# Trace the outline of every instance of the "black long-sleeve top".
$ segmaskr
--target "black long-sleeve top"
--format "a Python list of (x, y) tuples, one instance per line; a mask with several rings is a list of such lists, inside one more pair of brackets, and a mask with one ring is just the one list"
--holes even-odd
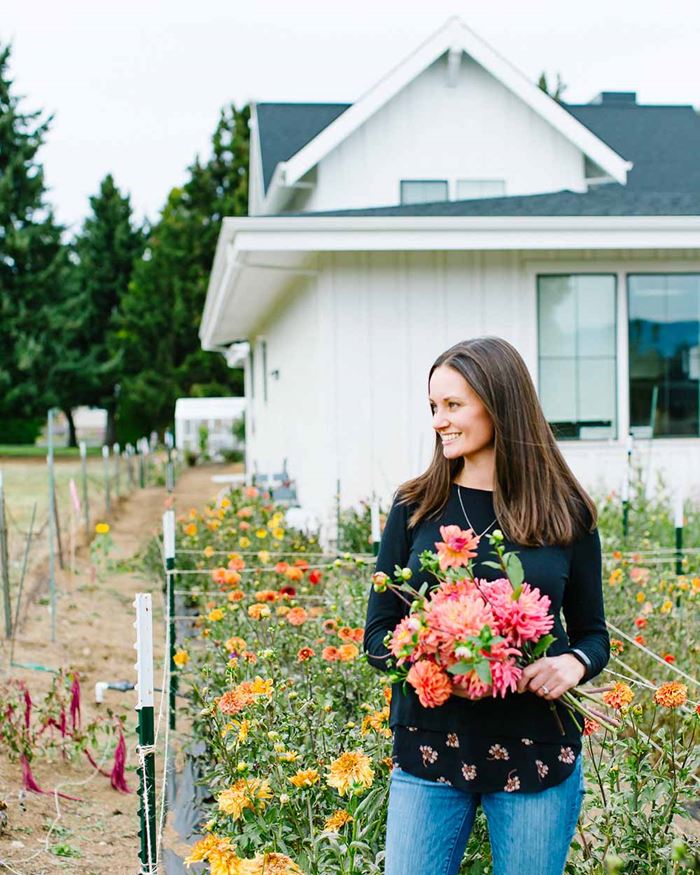
[[(550, 611), (556, 621), (551, 633), (557, 638), (548, 651), (549, 657), (572, 652), (587, 668), (581, 683), (598, 674), (609, 660), (609, 639), (605, 621), (601, 576), (601, 550), (599, 534), (596, 528), (568, 546), (525, 547), (505, 540), (506, 551), (515, 550), (523, 565), (526, 581), (551, 599)], [(389, 726), (466, 733), (475, 739), (522, 738), (549, 743), (580, 743), (580, 730), (562, 704), (556, 706), (565, 730), (563, 735), (552, 713), (548, 701), (532, 693), (508, 693), (504, 699), (488, 697), (474, 701), (452, 695), (442, 706), (430, 709), (422, 707), (412, 686), (395, 683), (392, 690)], [(411, 568), (413, 575), (410, 583), (417, 590), (425, 580), (434, 585), (434, 576), (420, 570), (419, 555), (424, 549), (435, 551), (435, 543), (441, 540), (439, 526), (453, 524), (468, 528), (459, 500), (458, 490), (475, 531), (481, 533), (494, 519), (493, 492), (451, 485), (448, 503), (439, 518), (423, 519), (413, 530), (407, 525), (414, 506), (394, 502), (387, 519), (375, 568), (393, 577), (395, 565)], [(369, 595), (364, 638), (364, 650), (372, 666), (386, 671), (388, 651), (382, 640), (410, 610), (392, 590), (377, 594), (372, 588)], [(474, 575), (491, 581), (503, 575), (498, 570), (481, 564), (485, 559), (496, 560), (486, 536), (480, 539), (474, 564)], [(498, 522), (488, 530), (500, 527)]]

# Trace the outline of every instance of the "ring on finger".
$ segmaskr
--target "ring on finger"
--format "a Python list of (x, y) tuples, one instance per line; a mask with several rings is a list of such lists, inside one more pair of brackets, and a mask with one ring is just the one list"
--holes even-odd
[(541, 689), (544, 695), (548, 695), (549, 694), (549, 690), (547, 686), (546, 685), (542, 685)]

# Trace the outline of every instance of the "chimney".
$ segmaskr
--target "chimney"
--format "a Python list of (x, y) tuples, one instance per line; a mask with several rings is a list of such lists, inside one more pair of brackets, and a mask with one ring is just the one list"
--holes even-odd
[(636, 105), (637, 101), (637, 96), (636, 92), (606, 91), (602, 91), (589, 102), (593, 105)]

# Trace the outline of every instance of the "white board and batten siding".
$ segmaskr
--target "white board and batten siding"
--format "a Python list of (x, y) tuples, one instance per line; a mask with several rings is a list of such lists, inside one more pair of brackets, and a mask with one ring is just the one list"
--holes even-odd
[(447, 55), (437, 60), (319, 162), (313, 173), (316, 183), (311, 193), (299, 193), (290, 209), (312, 211), (380, 206), (399, 202), (400, 180), (448, 180), (450, 199), (457, 199), (457, 179), (503, 180), (507, 196), (535, 194), (563, 190), (586, 191), (583, 153), (493, 76), (464, 54), (455, 85), (448, 85)]
[[(254, 460), (260, 472), (280, 469), (284, 454), (303, 506), (317, 514), (329, 533), (333, 530), (336, 483), (340, 479), (342, 506), (354, 505), (376, 493), (386, 504), (400, 482), (426, 469), (435, 445), (427, 398), (427, 374), (438, 354), (462, 339), (488, 334), (500, 335), (517, 346), (537, 384), (538, 368), (536, 275), (540, 273), (608, 271), (618, 275), (617, 400), (618, 434), (625, 434), (627, 397), (625, 273), (649, 268), (651, 259), (637, 254), (458, 252), (325, 253), (317, 255), (317, 276), (299, 278), (256, 333), (254, 398), (247, 386), (254, 426), (248, 433), (249, 472)], [(625, 462), (625, 441), (621, 439), (561, 442), (561, 448), (574, 471), (588, 489), (600, 492), (621, 485)], [(700, 482), (700, 441), (667, 439), (635, 444), (651, 483), (655, 470), (662, 469), (669, 483)], [(697, 263), (659, 260), (657, 252), (653, 269), (699, 269)], [(263, 397), (261, 339), (267, 344), (267, 404)]]

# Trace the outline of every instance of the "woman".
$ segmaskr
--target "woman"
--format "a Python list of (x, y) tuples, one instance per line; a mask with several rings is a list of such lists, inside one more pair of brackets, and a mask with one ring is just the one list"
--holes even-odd
[[(599, 673), (609, 660), (609, 643), (602, 600), (600, 543), (596, 508), (563, 459), (541, 409), (529, 372), (515, 347), (500, 338), (482, 337), (456, 344), (436, 359), (429, 373), (429, 400), (436, 437), (433, 459), (425, 473), (399, 487), (383, 533), (376, 569), (393, 576), (395, 565), (412, 569), (411, 583), (417, 590), (431, 575), (420, 571), (419, 554), (441, 540), (439, 526), (455, 523), (481, 536), (473, 571), (478, 578), (494, 579), (502, 575), (481, 562), (494, 559), (486, 535), (498, 528), (504, 533), (506, 549), (517, 551), (525, 572), (525, 580), (550, 597), (556, 639), (545, 656), (524, 669), (516, 694), (472, 701), (457, 690), (440, 708), (424, 709), (410, 685), (393, 684), (390, 716), (394, 767), (390, 780), (385, 875), (457, 875), (478, 805), (482, 804), (488, 823), (495, 875), (562, 875), (583, 797), (580, 729), (558, 700), (563, 693)], [(389, 653), (382, 639), (407, 613), (407, 606), (391, 591), (370, 592), (363, 646), (371, 665), (386, 670)]]

